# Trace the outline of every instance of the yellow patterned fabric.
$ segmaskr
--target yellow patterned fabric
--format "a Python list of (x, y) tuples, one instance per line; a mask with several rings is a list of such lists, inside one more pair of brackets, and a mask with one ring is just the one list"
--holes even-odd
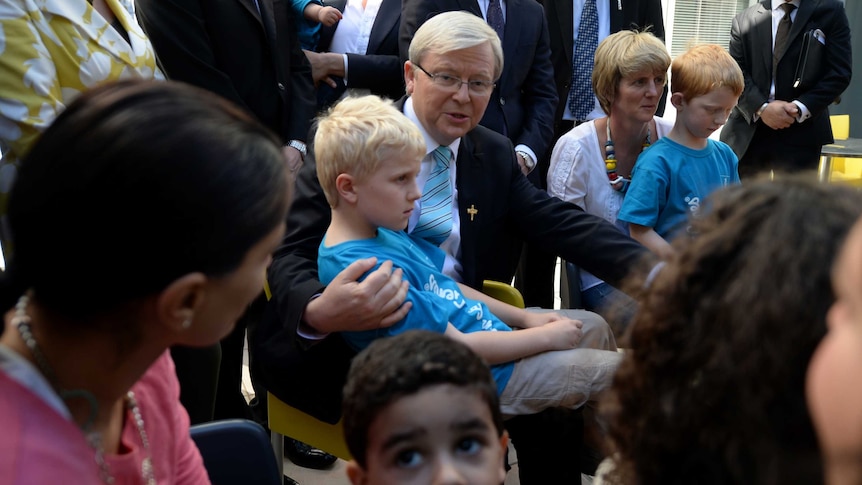
[(128, 42), (85, 0), (3, 0), (0, 4), (0, 152), (0, 238), (8, 251), (8, 233), (5, 229), (5, 218), (8, 194), (14, 181), (19, 161), (30, 149), (38, 137), (71, 100), (87, 89), (105, 81), (133, 78), (163, 78), (157, 67), (152, 46), (138, 24), (135, 16), (133, 0), (104, 0), (128, 34)]

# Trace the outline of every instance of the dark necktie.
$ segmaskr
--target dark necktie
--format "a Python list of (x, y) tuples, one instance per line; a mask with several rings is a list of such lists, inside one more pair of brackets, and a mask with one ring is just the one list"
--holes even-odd
[(598, 18), (596, 6), (596, 0), (586, 0), (583, 7), (579, 27), (578, 34), (573, 51), (573, 64), (571, 84), (568, 103), (575, 120), (582, 121), (591, 113), (594, 107), (594, 95), (592, 90), (591, 77), (598, 37)]
[(789, 34), (792, 24), (791, 13), (796, 7), (791, 3), (787, 2), (779, 6), (786, 12), (779, 22), (776, 32), (773, 53), (773, 80), (776, 76), (777, 66), (780, 57), (784, 54)]
[(489, 0), (487, 11), (487, 22), (496, 32), (502, 42), (504, 34), (504, 24), (505, 26), (500, 0)]

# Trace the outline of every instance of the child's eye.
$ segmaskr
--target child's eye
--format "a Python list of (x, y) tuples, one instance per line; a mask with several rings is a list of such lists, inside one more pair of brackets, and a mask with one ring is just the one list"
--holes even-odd
[(420, 464), (422, 456), (417, 450), (404, 450), (399, 452), (398, 452), (395, 458), (395, 462), (396, 466), (405, 468), (408, 467), (414, 467)]
[(482, 442), (478, 439), (472, 437), (468, 438), (464, 438), (457, 443), (456, 448), (458, 452), (471, 455), (476, 454), (481, 450), (482, 446)]

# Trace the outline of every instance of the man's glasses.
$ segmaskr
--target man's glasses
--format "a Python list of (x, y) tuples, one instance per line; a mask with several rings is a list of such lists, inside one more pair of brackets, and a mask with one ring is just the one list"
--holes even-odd
[(459, 78), (446, 73), (437, 73), (433, 74), (429, 72), (417, 63), (413, 63), (416, 67), (429, 76), (434, 84), (448, 91), (455, 92), (460, 90), (462, 85), (466, 84), (470, 94), (478, 96), (484, 96), (490, 94), (495, 86), (494, 81), (471, 80), (465, 81)]

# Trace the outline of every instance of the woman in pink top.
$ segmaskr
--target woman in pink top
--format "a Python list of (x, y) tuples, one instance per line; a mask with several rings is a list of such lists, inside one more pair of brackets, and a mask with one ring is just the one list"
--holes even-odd
[(0, 304), (6, 312), (0, 352), (0, 484), (70, 483), (81, 484), (209, 484), (201, 458), (189, 436), (188, 417), (178, 401), (179, 387), (167, 349), (172, 345), (211, 345), (229, 333), (249, 302), (261, 291), (265, 270), (282, 233), (290, 189), (278, 140), (242, 111), (213, 95), (182, 84), (128, 81), (104, 86), (82, 95), (57, 118), (24, 161), (10, 198), (9, 225), (18, 248), (0, 285)]

